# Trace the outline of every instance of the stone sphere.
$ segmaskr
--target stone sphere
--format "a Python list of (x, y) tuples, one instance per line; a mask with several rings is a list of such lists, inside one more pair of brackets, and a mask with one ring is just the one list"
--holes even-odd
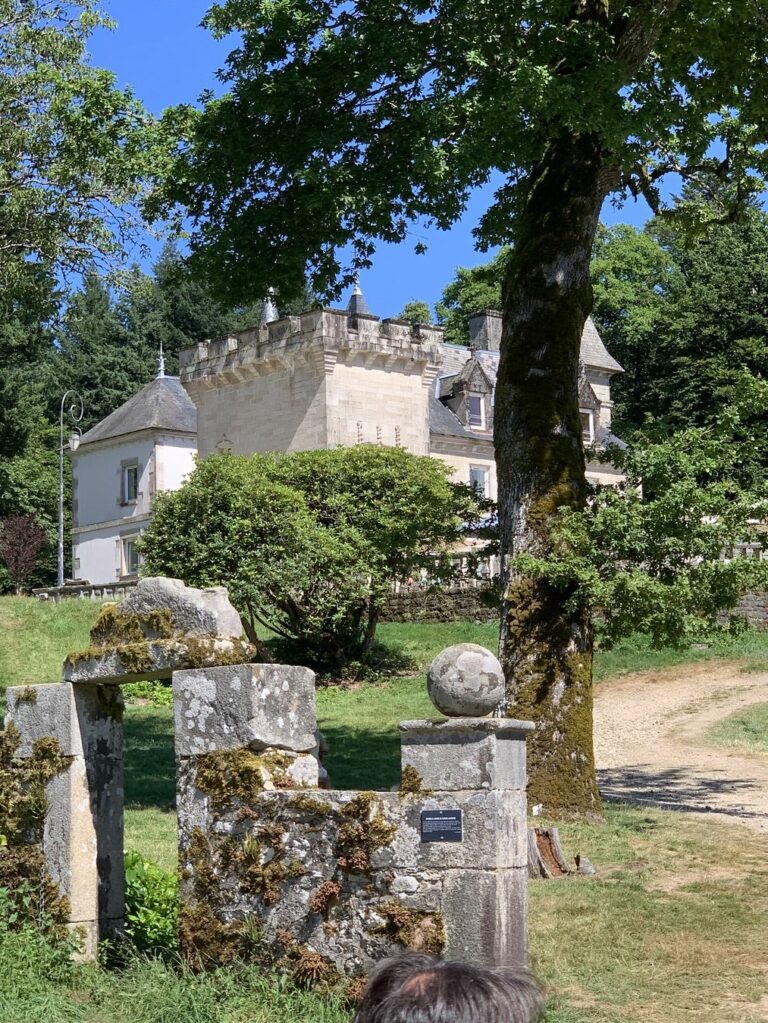
[(427, 677), (427, 687), (430, 698), (438, 710), (446, 716), (457, 717), (482, 717), (492, 712), (504, 696), (505, 690), (503, 671), (498, 659), (487, 649), (475, 644), (463, 643), (446, 648), (434, 660), (430, 666)]

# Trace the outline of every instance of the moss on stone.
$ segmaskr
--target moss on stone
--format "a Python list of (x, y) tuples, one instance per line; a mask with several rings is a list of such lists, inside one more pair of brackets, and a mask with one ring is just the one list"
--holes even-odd
[(208, 797), (212, 810), (219, 814), (231, 809), (235, 802), (249, 803), (255, 801), (264, 789), (266, 778), (284, 777), (293, 760), (291, 756), (279, 750), (270, 750), (260, 755), (246, 747), (234, 750), (216, 751), (201, 755), (197, 759), (196, 787)]
[(310, 898), (310, 907), (313, 912), (326, 916), (331, 906), (339, 897), (342, 891), (342, 887), (340, 883), (333, 880), (328, 880), (321, 883), (315, 890)]
[(368, 976), (364, 973), (351, 979), (346, 985), (343, 992), (343, 998), (346, 1005), (354, 1009), (360, 1004), (368, 984)]
[(373, 929), (373, 933), (381, 934), (391, 942), (409, 950), (441, 955), (445, 949), (446, 939), (444, 921), (441, 913), (417, 911), (394, 899), (378, 907), (377, 911), (384, 918), (384, 923)]
[(19, 690), (15, 695), (16, 703), (18, 704), (25, 703), (33, 705), (37, 704), (38, 698), (37, 690), (34, 686), (28, 685)]
[(48, 932), (62, 933), (69, 914), (69, 903), (46, 870), (42, 842), (48, 805), (46, 786), (72, 764), (73, 758), (64, 754), (58, 741), (52, 737), (42, 737), (34, 743), (29, 756), (19, 756), (21, 736), (14, 722), (10, 722), (4, 732), (0, 733), (0, 889), (7, 890), (14, 912), (10, 926), (22, 926), (27, 923), (41, 923)]
[(329, 802), (311, 796), (303, 795), (289, 797), (286, 805), (292, 810), (302, 813), (308, 814), (319, 817), (336, 814), (336, 810), (335, 806)]
[(142, 643), (148, 640), (173, 639), (174, 633), (170, 611), (166, 609), (158, 609), (142, 613), (125, 613), (118, 604), (109, 604), (102, 609), (90, 633), (91, 647), (96, 648), (110, 648), (127, 646)]
[(338, 865), (347, 872), (359, 874), (369, 872), (372, 864), (372, 857), (375, 851), (391, 843), (397, 833), (397, 826), (388, 821), (373, 792), (362, 792), (341, 809), (342, 822), (337, 833), (335, 852)]
[(410, 795), (428, 796), (432, 791), (423, 787), (423, 780), (416, 769), (411, 765), (407, 765), (403, 768), (399, 790), (401, 798), (405, 798)]

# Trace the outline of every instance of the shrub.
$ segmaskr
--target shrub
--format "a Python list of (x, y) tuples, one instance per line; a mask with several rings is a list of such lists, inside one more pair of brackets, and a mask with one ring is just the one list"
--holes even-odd
[(175, 872), (168, 872), (143, 858), (140, 853), (132, 851), (125, 854), (126, 905), (125, 914), (125, 936), (137, 950), (166, 959), (175, 958), (177, 950), (178, 880)]
[(433, 458), (415, 456), (403, 450), (362, 445), (353, 448), (243, 457), (220, 453), (204, 459), (180, 490), (159, 496), (154, 518), (142, 541), (146, 573), (175, 576), (194, 586), (226, 585), (253, 642), (259, 645), (258, 628), (266, 628), (290, 643), (301, 662), (332, 670), (360, 657), (373, 643), (381, 603), (391, 579), (404, 578), (425, 568), (435, 580), (447, 578), (453, 570), (448, 547), (479, 512), (477, 499), (469, 489), (449, 482), (450, 469)]

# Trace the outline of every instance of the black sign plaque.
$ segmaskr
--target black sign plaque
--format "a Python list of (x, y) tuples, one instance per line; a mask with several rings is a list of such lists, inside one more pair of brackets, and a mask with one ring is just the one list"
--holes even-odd
[(454, 810), (426, 810), (421, 812), (421, 843), (446, 842), (463, 842), (463, 833), (462, 812), (459, 808)]

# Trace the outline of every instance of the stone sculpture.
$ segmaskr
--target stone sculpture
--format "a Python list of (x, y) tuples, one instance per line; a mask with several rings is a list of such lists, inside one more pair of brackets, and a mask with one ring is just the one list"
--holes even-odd
[(497, 658), (487, 649), (473, 643), (463, 643), (446, 648), (433, 661), (428, 671), (427, 680), (428, 695), (439, 711), (449, 717), (481, 717), (491, 713), (504, 697), (505, 689), (503, 670)]

